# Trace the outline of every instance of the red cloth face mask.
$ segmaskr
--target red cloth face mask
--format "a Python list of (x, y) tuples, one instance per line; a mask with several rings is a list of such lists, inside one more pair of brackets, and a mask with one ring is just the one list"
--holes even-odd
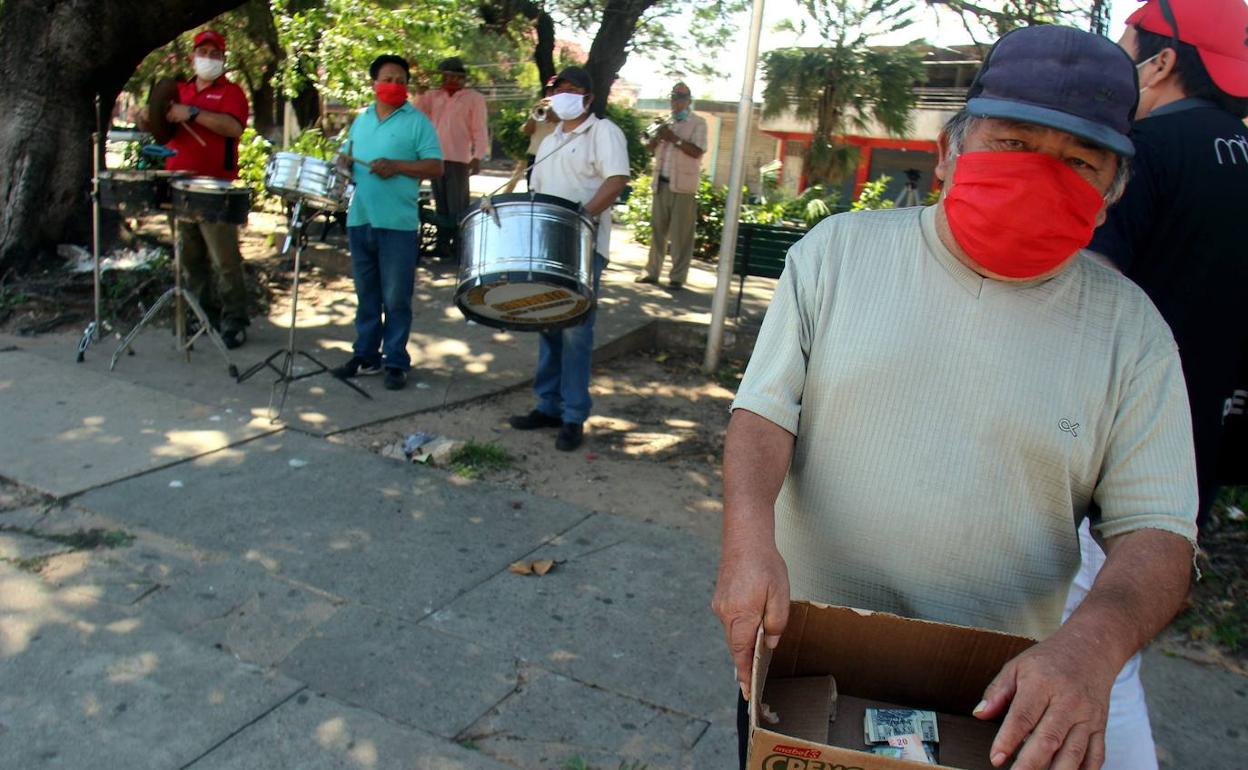
[(449, 80), (444, 82), (442, 87), (447, 93), (452, 95), (462, 89), (462, 84), (457, 81)]
[(1019, 279), (1035, 278), (1051, 271), (1090, 242), (1104, 201), (1102, 195), (1087, 181), (1061, 161), (1046, 153), (1020, 152), (972, 152), (957, 156), (952, 185), (943, 203), (950, 229), (959, 246), (978, 264), (997, 275)]
[(374, 82), (373, 89), (378, 101), (392, 107), (399, 107), (406, 101), (408, 95), (406, 85), (395, 82)]

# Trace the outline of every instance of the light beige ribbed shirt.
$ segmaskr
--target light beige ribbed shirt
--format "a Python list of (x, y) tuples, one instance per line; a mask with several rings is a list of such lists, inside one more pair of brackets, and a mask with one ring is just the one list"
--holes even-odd
[(755, 412), (797, 436), (794, 457), (776, 505), (776, 541), (788, 565), (793, 597), (1042, 637), (1056, 630), (1079, 555), (1076, 527), (1094, 503), (1101, 509), (1094, 527), (1105, 538), (1144, 528), (1158, 528), (1195, 540), (1196, 485), (1189, 412), (1177, 348), (1162, 318), (1141, 290), (1117, 273), (1082, 254), (1064, 271), (1048, 280), (1014, 283), (982, 278), (957, 260), (936, 236), (934, 207), (844, 214), (824, 220), (792, 248), (733, 407)]

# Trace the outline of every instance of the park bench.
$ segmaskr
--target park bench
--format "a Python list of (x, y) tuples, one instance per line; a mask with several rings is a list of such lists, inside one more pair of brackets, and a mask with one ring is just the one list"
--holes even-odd
[(749, 276), (779, 278), (784, 268), (786, 255), (790, 247), (806, 234), (806, 229), (789, 226), (751, 223), (740, 223), (736, 243), (734, 271), (739, 277), (739, 284), (736, 314), (739, 318), (745, 279)]

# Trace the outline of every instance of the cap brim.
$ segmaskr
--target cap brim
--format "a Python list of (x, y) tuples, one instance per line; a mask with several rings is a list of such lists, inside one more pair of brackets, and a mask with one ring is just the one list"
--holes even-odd
[(998, 118), (1036, 124), (1060, 130), (1085, 139), (1125, 157), (1133, 157), (1135, 153), (1134, 146), (1128, 137), (1105, 126), (1065, 112), (1029, 104), (1000, 99), (977, 97), (967, 101), (966, 110), (974, 116)]
[(1209, 75), (1217, 87), (1231, 96), (1241, 98), (1248, 97), (1248, 61), (1203, 49), (1197, 48), (1200, 57)]

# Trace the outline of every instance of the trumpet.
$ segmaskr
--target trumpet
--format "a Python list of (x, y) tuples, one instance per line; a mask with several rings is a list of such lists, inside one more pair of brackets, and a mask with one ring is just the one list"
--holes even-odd
[(547, 120), (549, 113), (550, 107), (548, 99), (543, 99), (536, 104), (532, 109), (530, 113), (530, 118), (537, 123), (541, 123)]
[(670, 117), (666, 118), (656, 117), (653, 123), (643, 131), (644, 141), (649, 142), (655, 140), (663, 128), (669, 128), (676, 122)]

